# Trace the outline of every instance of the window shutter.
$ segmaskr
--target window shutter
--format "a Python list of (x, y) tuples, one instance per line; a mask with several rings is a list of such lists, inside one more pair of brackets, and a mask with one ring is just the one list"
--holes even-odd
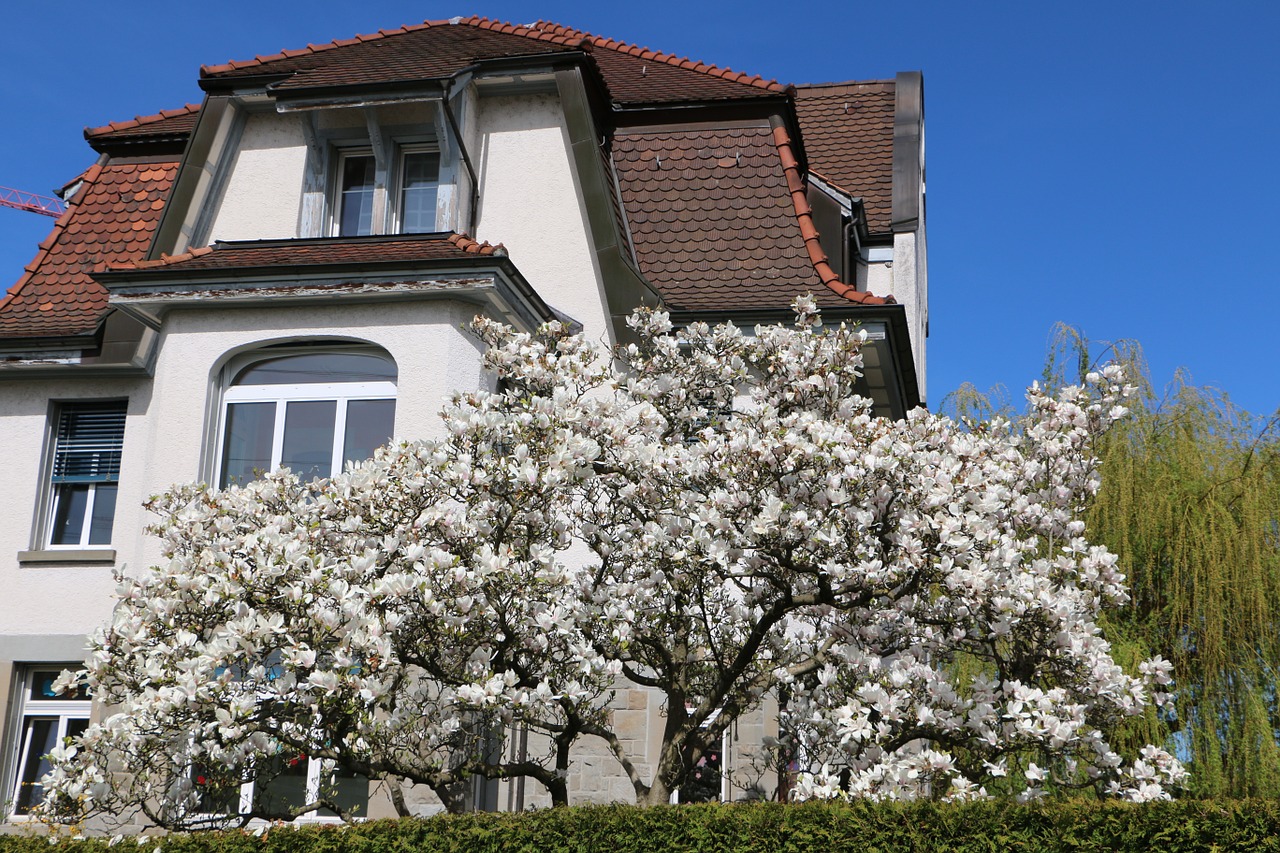
[(119, 479), (125, 421), (126, 404), (123, 400), (107, 403), (79, 404), (64, 405), (61, 409), (57, 425), (56, 446), (53, 463), (52, 482), (61, 483), (113, 482)]

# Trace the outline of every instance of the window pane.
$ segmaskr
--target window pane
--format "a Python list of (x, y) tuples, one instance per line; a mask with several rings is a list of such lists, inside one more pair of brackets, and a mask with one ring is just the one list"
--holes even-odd
[(389, 359), (377, 355), (354, 353), (334, 353), (330, 352), (284, 356), (256, 362), (242, 370), (234, 379), (232, 385), (267, 385), (383, 381), (395, 381), (397, 377), (396, 367)]
[(293, 811), (308, 804), (307, 788), (308, 758), (304, 755), (295, 755), (287, 759), (274, 759), (268, 776), (276, 772), (280, 774), (255, 784), (254, 796), (259, 807), (268, 815), (282, 817), (293, 817)]
[(438, 152), (412, 152), (404, 155), (402, 167), (401, 232), (406, 233), (425, 233), (435, 231), (440, 159)]
[(54, 507), (51, 528), (50, 543), (56, 545), (79, 545), (81, 540), (90, 487), (88, 483), (63, 483), (55, 487)]
[(281, 466), (288, 468), (305, 481), (315, 478), (325, 478), (331, 476), (336, 408), (336, 401), (322, 401), (292, 402), (287, 404)]
[(228, 405), (220, 486), (241, 485), (249, 482), (270, 469), (276, 404), (272, 402), (257, 403), (238, 403)]
[(61, 700), (68, 701), (85, 700), (89, 698), (87, 688), (82, 686), (75, 690), (62, 693), (55, 693), (51, 686), (61, 674), (61, 670), (44, 670), (33, 672), (31, 686), (28, 697), (30, 700), (47, 701)]
[(348, 403), (346, 419), (343, 462), (363, 461), (372, 457), (374, 449), (387, 443), (391, 438), (394, 424), (395, 400), (353, 400)]
[(15, 807), (15, 814), (28, 814), (32, 808), (43, 801), (43, 789), (39, 781), (50, 769), (49, 763), (43, 758), (56, 746), (57, 726), (58, 718), (27, 718), (24, 722), (23, 741), (23, 762), (20, 770), (19, 785)]
[(117, 493), (117, 488), (116, 484), (101, 483), (94, 487), (95, 491), (88, 543), (92, 545), (99, 545), (110, 544)]
[(339, 236), (371, 235), (374, 191), (375, 163), (373, 155), (344, 157), (342, 161), (342, 180), (339, 203), (340, 209)]
[[(358, 816), (367, 816), (369, 778), (344, 770), (336, 769), (328, 773), (321, 773), (319, 781), (319, 796), (333, 802), (346, 813)], [(322, 816), (337, 817), (337, 813), (327, 808), (320, 808), (317, 813)]]
[(121, 400), (105, 403), (67, 404), (61, 407), (57, 427), (56, 445), (52, 475), (52, 482), (97, 482), (118, 480), (126, 415), (126, 403)]
[(191, 780), (196, 787), (199, 797), (196, 809), (197, 814), (214, 815), (231, 815), (237, 813), (239, 807), (241, 786), (238, 780), (229, 781), (222, 775), (211, 772), (207, 765), (196, 763), (191, 770)]

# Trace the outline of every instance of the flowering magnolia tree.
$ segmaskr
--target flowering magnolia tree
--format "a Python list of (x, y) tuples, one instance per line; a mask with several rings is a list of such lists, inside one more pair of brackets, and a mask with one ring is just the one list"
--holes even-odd
[[(1179, 763), (1155, 746), (1125, 759), (1108, 745), (1108, 731), (1162, 696), (1168, 665), (1156, 659), (1129, 677), (1113, 662), (1095, 621), (1101, 608), (1126, 596), (1113, 555), (1086, 542), (1080, 513), (1098, 486), (1091, 442), (1124, 412), (1122, 375), (1111, 368), (1051, 398), (1032, 388), (1029, 423), (964, 423), (918, 411), (901, 422), (875, 418), (855, 389), (861, 366), (859, 331), (821, 328), (811, 299), (798, 300), (796, 328), (691, 327), (674, 334), (665, 314), (639, 311), (631, 320), (636, 342), (608, 353), (553, 323), (531, 336), (483, 319), (474, 324), (499, 391), (458, 394), (444, 410), (445, 438), (391, 447), (334, 479), (303, 483), (283, 472), (226, 492), (184, 486), (152, 501), (168, 563), (122, 581), (114, 622), (95, 638), (86, 671), (64, 678), (85, 684), (115, 712), (54, 754), (45, 808), (58, 817), (137, 810), (166, 827), (228, 821), (214, 806), (251, 782), (261, 789), (297, 755), (342, 772), (386, 781), (401, 812), (400, 781), (428, 785), (450, 809), (464, 808), (467, 779), (527, 776), (564, 804), (575, 744), (598, 737), (611, 749), (642, 803), (664, 802), (693, 775), (733, 722), (774, 696), (783, 708), (778, 759), (794, 767), (797, 796), (967, 797), (1001, 793), (1027, 798), (1083, 787), (1132, 799), (1161, 798), (1184, 775)], [(635, 755), (613, 727), (608, 705), (614, 687), (627, 682), (657, 691), (664, 698), (659, 754)], [(321, 784), (312, 801), (282, 812), (241, 796), (233, 820), (343, 808), (331, 785)], [(500, 736), (520, 726), (543, 748), (505, 761)]]

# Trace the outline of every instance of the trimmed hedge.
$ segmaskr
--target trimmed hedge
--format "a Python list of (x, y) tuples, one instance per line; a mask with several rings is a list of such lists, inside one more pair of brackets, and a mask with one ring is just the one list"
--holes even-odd
[[(151, 838), (140, 848), (127, 838), (110, 852), (175, 853), (693, 853), (837, 853), (872, 853), (946, 851), (1096, 851), (1179, 853), (1183, 851), (1280, 851), (1280, 802), (1256, 801), (1186, 801), (1140, 805), (1078, 801), (1030, 805), (987, 802), (957, 805), (860, 803), (758, 804), (655, 807), (606, 806), (546, 810), (522, 814), (478, 814), (417, 820), (384, 820), (352, 826), (272, 827), (259, 836), (243, 832), (205, 833)], [(0, 836), (0, 853), (51, 853), (48, 837), (39, 834)], [(107, 853), (106, 839), (59, 840), (52, 853)]]

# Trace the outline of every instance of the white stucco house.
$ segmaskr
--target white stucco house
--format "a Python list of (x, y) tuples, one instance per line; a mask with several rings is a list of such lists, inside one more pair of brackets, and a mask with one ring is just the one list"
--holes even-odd
[[(49, 695), (51, 674), (82, 659), (85, 634), (110, 616), (114, 573), (155, 563), (159, 548), (144, 533), (143, 499), (178, 481), (231, 485), (275, 465), (326, 475), (389, 439), (425, 437), (446, 394), (490, 383), (463, 324), (481, 312), (527, 329), (550, 319), (569, 320), (604, 342), (623, 339), (627, 314), (638, 305), (664, 305), (677, 324), (699, 319), (747, 324), (787, 319), (792, 298), (812, 291), (830, 319), (858, 321), (869, 332), (866, 389), (881, 413), (897, 417), (925, 400), (925, 341), (928, 325), (922, 81), (914, 71), (886, 81), (789, 86), (546, 23), (518, 26), (475, 18), (421, 24), (199, 70), (200, 103), (85, 131), (97, 160), (65, 190), (69, 208), (0, 302), (0, 437), (9, 461), (0, 471), (0, 699), (0, 800), (18, 821), (40, 797), (41, 755), (60, 737), (83, 727), (95, 709), (89, 699)], [(574, 784), (585, 799), (624, 798), (603, 758)], [(513, 791), (487, 791), (488, 806), (513, 807)]]

